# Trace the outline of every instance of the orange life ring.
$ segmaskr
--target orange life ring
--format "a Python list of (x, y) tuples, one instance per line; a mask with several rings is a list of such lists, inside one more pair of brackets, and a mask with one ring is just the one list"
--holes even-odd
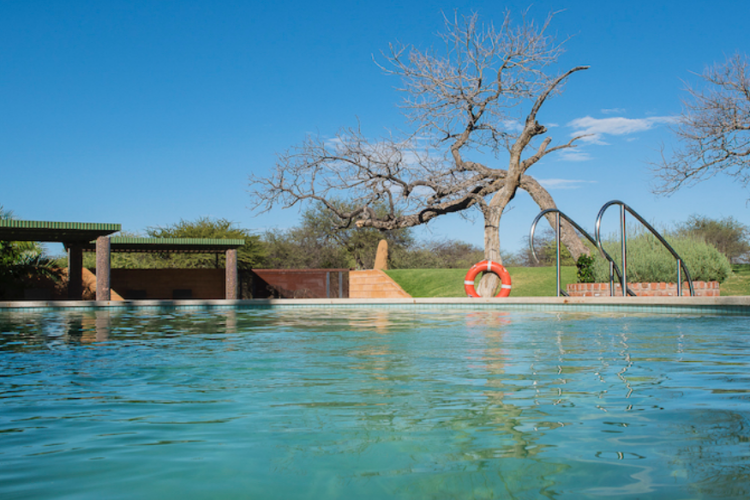
[(499, 276), (502, 282), (501, 289), (496, 297), (508, 297), (511, 292), (511, 278), (507, 270), (500, 264), (496, 262), (486, 260), (476, 264), (470, 269), (466, 275), (464, 284), (467, 295), (471, 297), (479, 298), (474, 285), (474, 280), (478, 274), (485, 272), (491, 272)]

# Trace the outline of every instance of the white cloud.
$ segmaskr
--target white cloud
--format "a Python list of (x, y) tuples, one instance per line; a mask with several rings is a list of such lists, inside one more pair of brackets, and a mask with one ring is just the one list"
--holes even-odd
[(565, 149), (556, 153), (555, 158), (564, 161), (587, 161), (592, 159), (588, 152), (579, 148)]
[(626, 110), (623, 108), (610, 108), (606, 109), (601, 109), (602, 114), (621, 114), (625, 113)]
[(596, 144), (608, 144), (602, 140), (604, 135), (611, 135), (616, 136), (623, 135), (627, 135), (648, 130), (659, 124), (675, 122), (676, 118), (667, 116), (635, 119), (620, 117), (607, 118), (599, 119), (588, 116), (576, 119), (567, 124), (576, 130), (570, 136), (588, 135), (580, 140)]
[(544, 188), (549, 190), (560, 189), (577, 189), (582, 187), (586, 184), (592, 184), (597, 182), (595, 181), (580, 180), (562, 179), (538, 179), (538, 181)]
[(519, 122), (515, 120), (505, 120), (504, 119), (503, 124), (506, 129), (511, 132), (521, 132), (523, 129), (523, 125)]

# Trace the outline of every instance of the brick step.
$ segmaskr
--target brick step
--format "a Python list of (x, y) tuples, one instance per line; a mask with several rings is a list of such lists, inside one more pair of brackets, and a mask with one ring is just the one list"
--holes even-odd
[(349, 298), (412, 298), (406, 292), (385, 273), (380, 270), (367, 270), (365, 271), (350, 271), (349, 276), (350, 280), (349, 285)]

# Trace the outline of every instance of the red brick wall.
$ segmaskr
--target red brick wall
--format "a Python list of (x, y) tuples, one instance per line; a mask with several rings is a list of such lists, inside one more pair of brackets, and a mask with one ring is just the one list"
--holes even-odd
[[(628, 286), (637, 296), (677, 296), (676, 283), (669, 283), (661, 282), (659, 283), (629, 283)], [(567, 284), (567, 293), (573, 297), (579, 297), (610, 296), (609, 283)], [(693, 285), (696, 296), (720, 296), (720, 292), (719, 283), (715, 281), (708, 282), (698, 281), (694, 281)], [(686, 281), (682, 287), (682, 296), (689, 296), (689, 287)], [(615, 283), (615, 296), (622, 296), (621, 285)]]

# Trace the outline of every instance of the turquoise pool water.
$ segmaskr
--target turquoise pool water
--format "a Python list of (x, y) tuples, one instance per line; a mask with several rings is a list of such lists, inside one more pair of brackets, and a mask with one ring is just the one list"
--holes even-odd
[(747, 498), (750, 494), (750, 347), (747, 317), (596, 314), (504, 313), (491, 310), (349, 309), (279, 309), (268, 310), (79, 312), (0, 313), (0, 499), (171, 498), (355, 499), (489, 498)]

